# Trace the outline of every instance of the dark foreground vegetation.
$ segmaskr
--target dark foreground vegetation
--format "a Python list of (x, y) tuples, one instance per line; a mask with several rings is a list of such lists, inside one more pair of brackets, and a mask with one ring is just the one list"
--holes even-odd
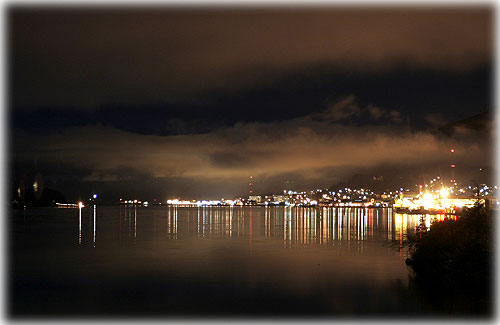
[(417, 232), (416, 237), (411, 240), (415, 246), (410, 259), (406, 260), (413, 272), (413, 282), (414, 288), (423, 299), (438, 310), (444, 310), (451, 313), (477, 314), (486, 316), (491, 315), (493, 303), (494, 279), (493, 280), (494, 268), (493, 212), (478, 203), (475, 207), (465, 210), (462, 216), (455, 220), (449, 220), (433, 223), (429, 231)]

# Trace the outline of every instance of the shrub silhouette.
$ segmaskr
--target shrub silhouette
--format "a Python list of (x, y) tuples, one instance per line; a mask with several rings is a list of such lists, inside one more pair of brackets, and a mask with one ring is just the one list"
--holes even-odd
[(449, 296), (464, 295), (475, 301), (485, 302), (490, 300), (492, 285), (493, 232), (492, 212), (484, 207), (484, 205), (477, 204), (472, 208), (464, 210), (463, 215), (456, 220), (448, 220), (433, 223), (428, 231), (421, 232), (421, 237), (412, 238), (414, 250), (407, 263), (414, 272), (414, 280), (421, 290), (435, 296)]

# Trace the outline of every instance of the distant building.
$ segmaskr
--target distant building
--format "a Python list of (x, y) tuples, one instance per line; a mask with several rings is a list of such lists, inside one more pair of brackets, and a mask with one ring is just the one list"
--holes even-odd
[(262, 196), (254, 195), (250, 195), (248, 199), (248, 201), (252, 201), (256, 203), (261, 203), (262, 201)]
[(405, 191), (400, 194), (400, 198), (406, 198), (414, 200), (412, 199), (417, 199), (418, 195), (419, 197), (420, 192), (416, 191)]
[(287, 201), (289, 199), (287, 195), (274, 195), (273, 197), (273, 201), (282, 203), (283, 202)]

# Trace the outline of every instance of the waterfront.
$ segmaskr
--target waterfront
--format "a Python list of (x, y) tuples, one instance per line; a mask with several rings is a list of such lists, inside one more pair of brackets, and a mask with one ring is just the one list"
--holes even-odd
[(80, 210), (71, 208), (41, 208), (15, 211), (10, 233), (9, 309), (12, 316), (112, 316), (189, 316), (318, 316), (351, 317), (452, 315), (472, 312), (462, 309), (454, 310), (434, 308), (415, 294), (411, 287), (408, 270), (404, 262), (407, 254), (403, 241), (420, 223), (445, 217), (394, 214), (391, 209), (337, 208), (243, 207), (180, 208), (170, 207), (137, 208), (113, 207), (87, 207)]

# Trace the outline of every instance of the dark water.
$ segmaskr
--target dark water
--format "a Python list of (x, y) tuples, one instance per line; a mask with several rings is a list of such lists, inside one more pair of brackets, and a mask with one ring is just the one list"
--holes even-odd
[(393, 214), (392, 209), (267, 207), (223, 207), (189, 208), (161, 207), (135, 208), (90, 206), (82, 209), (46, 208), (13, 211), (9, 230), (8, 312), (13, 317), (208, 317), (212, 316), (271, 317), (402, 317), (456, 315), (461, 311), (441, 310), (416, 294), (409, 277), (410, 273), (404, 262), (407, 256), (404, 240), (422, 222), (428, 226), (435, 216)]

